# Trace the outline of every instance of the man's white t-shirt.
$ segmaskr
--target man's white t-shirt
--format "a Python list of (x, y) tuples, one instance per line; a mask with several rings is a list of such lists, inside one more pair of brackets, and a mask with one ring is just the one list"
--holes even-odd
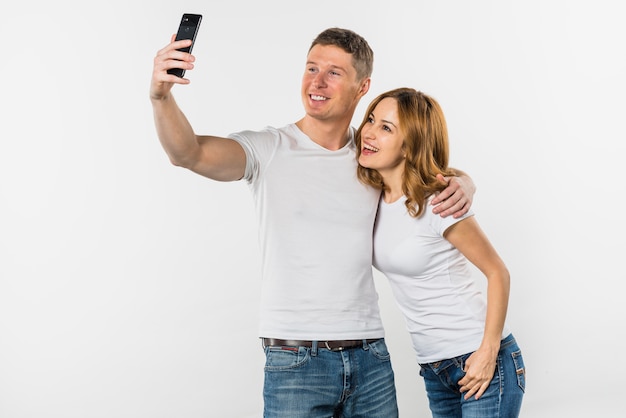
[(259, 227), (259, 236), (262, 260), (262, 288), (260, 312), (260, 337), (305, 340), (332, 340), (382, 338), (384, 334), (372, 272), (372, 234), (380, 192), (360, 183), (356, 176), (357, 165), (353, 138), (341, 150), (331, 151), (315, 143), (294, 124), (278, 129), (269, 127), (261, 131), (242, 131), (229, 136), (243, 146), (248, 160), (244, 179), (248, 182), (253, 195)]
[[(374, 233), (374, 266), (386, 275), (399, 308), (404, 315), (416, 354), (419, 363), (430, 363), (473, 352), (479, 347), (483, 337), (486, 311), (486, 299), (476, 284), (468, 261), (443, 235), (446, 229), (455, 223), (473, 215), (472, 210), (457, 220), (451, 216), (444, 218), (433, 213), (429, 205), (418, 219), (410, 216), (405, 205), (406, 198), (404, 197), (388, 205), (381, 198)], [(503, 338), (510, 332), (504, 329)]]

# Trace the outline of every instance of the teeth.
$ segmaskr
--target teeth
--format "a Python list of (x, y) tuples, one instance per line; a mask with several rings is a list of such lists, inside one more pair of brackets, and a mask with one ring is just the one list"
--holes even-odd
[(311, 95), (311, 98), (314, 100), (318, 101), (322, 101), (327, 100), (327, 98), (323, 96), (313, 95)]
[(379, 150), (379, 149), (367, 144), (364, 144), (364, 148), (371, 151), (378, 152)]

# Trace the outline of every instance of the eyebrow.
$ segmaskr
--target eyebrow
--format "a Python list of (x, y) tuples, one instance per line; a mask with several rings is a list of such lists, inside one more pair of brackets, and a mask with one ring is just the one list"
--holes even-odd
[[(392, 122), (387, 120), (381, 119), (381, 122), (384, 123), (389, 124), (393, 126), (397, 129), (397, 125)], [(375, 119), (373, 113), (372, 114), (371, 112), (369, 116)]]
[[(342, 71), (347, 73), (347, 70), (344, 68), (340, 66), (336, 65), (330, 65), (331, 69), (338, 69)], [(312, 65), (317, 66), (319, 67), (320, 65), (313, 61), (308, 61), (307, 60), (306, 65)]]

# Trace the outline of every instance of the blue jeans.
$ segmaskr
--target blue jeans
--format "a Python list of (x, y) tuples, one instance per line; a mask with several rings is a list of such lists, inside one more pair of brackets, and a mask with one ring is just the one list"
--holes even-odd
[(364, 342), (362, 347), (352, 348), (341, 351), (331, 351), (324, 347), (322, 343), (313, 342), (313, 347), (265, 347), (266, 360), (264, 390), (264, 418), (396, 418), (398, 414), (394, 377), (389, 354), (384, 339), (373, 342)]
[(473, 353), (467, 354), (454, 358), (427, 364), (421, 364), (420, 374), (424, 379), (426, 389), (433, 418), (501, 418), (518, 417), (521, 408), (522, 400), (525, 390), (525, 368), (521, 352), (512, 334), (502, 340), (496, 363), (496, 368), (494, 376), (489, 386), (483, 395), (477, 401), (474, 396), (467, 400), (463, 399), (465, 394), (461, 394), (458, 382), (465, 374), (463, 371), (466, 359)]

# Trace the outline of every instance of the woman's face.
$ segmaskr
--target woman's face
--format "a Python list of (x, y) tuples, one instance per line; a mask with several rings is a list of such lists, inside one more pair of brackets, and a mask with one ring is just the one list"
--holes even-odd
[(358, 161), (361, 166), (376, 170), (384, 177), (386, 173), (394, 171), (403, 170), (404, 166), (404, 134), (400, 127), (396, 99), (392, 98), (384, 98), (376, 106), (361, 129), (361, 154)]

